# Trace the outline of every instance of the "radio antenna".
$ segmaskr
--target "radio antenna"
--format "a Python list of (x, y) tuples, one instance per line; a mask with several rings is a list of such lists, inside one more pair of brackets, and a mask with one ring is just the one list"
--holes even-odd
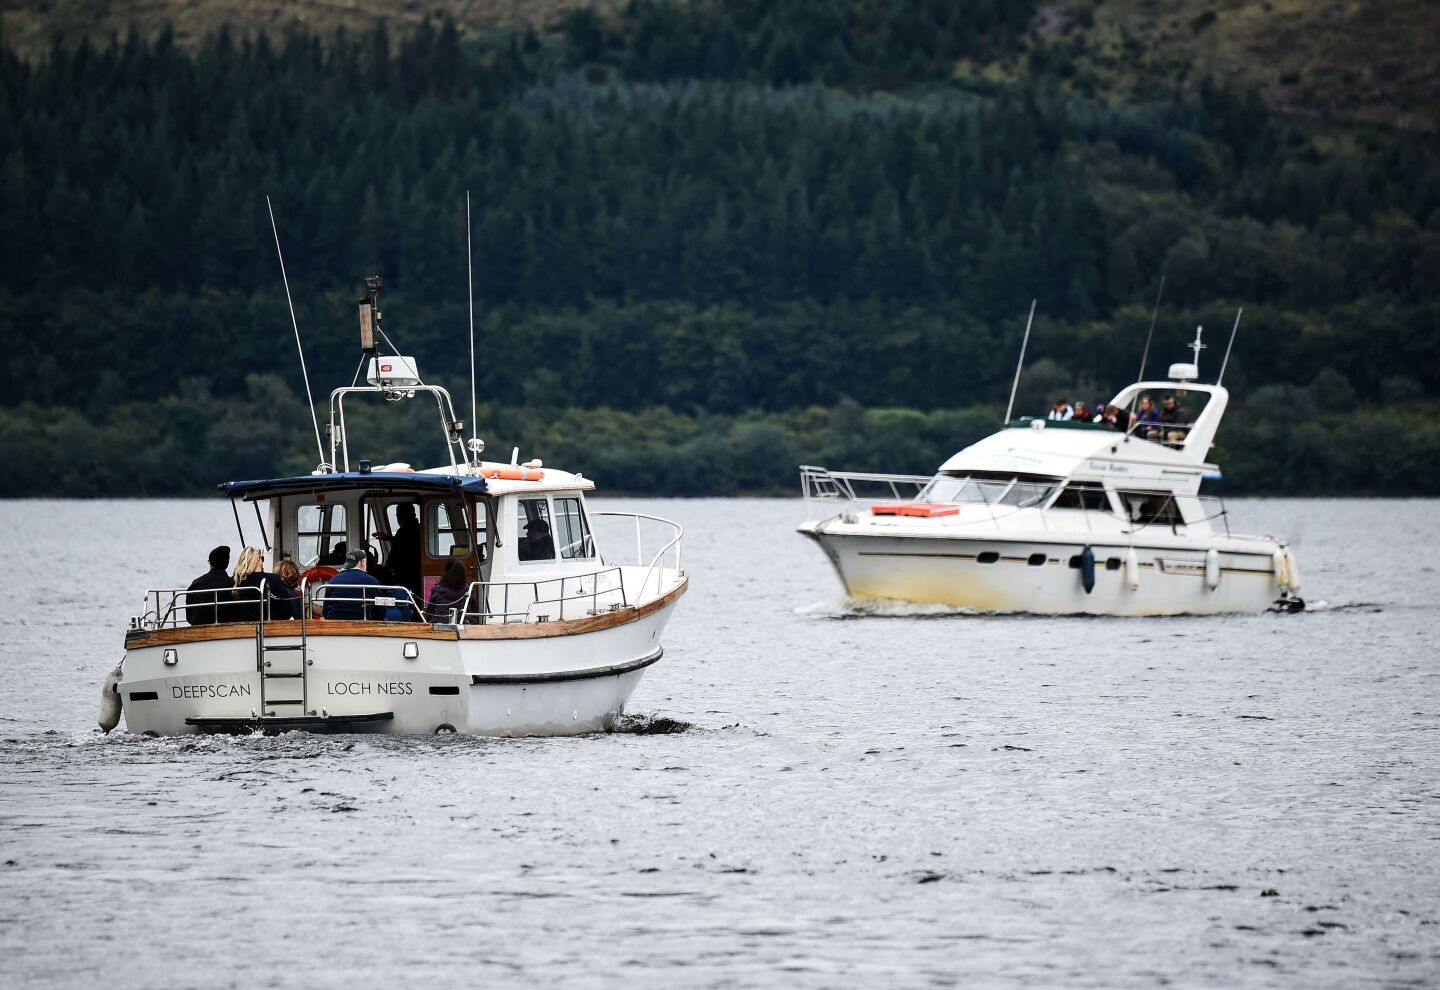
[(478, 436), (478, 398), (476, 372), (474, 314), (473, 271), (471, 211), (470, 192), (467, 188), (466, 195), (467, 270), (467, 297), (469, 316), (470, 378), (472, 401), (472, 437), (470, 447), (474, 460), (479, 463)]
[(1217, 387), (1221, 384), (1228, 362), (1243, 311), (1243, 307), (1238, 307), (1237, 313), (1222, 364), (1216, 383)]
[[(1166, 277), (1163, 273), (1158, 287), (1156, 299), (1152, 311), (1152, 315), (1142, 356), (1137, 382), (1144, 382), (1145, 370), (1148, 360), (1148, 352), (1150, 348), (1164, 286)], [(1132, 398), (1131, 405), (1129, 409), (1130, 416), (1133, 417), (1138, 403), (1139, 391)]]
[(1009, 423), (1023, 364), (1036, 306), (1038, 299), (1032, 299), (1032, 304), (1029, 315), (1015, 374), (1004, 423)]
[(270, 197), (267, 193), (266, 201), (282, 274), (288, 306), (296, 341), (307, 397), (307, 401), (311, 415), (315, 438), (320, 458), (320, 467), (328, 467), (320, 437), (317, 418), (297, 322), (294, 309), (277, 228)]
[(1143, 381), (1148, 360), (1148, 353), (1152, 339), (1165, 282), (1165, 276), (1162, 274), (1155, 301), (1152, 311), (1152, 316), (1142, 357), (1139, 374), (1137, 381)]

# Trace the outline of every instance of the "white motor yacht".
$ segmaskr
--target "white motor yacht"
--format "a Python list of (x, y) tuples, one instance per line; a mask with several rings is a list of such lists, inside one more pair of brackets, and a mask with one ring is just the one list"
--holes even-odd
[[(336, 389), (330, 397), (330, 460), (310, 475), (220, 484), (232, 505), (241, 543), (264, 548), (271, 566), (286, 558), (305, 571), (297, 602), (276, 603), (259, 589), (209, 591), (149, 590), (125, 637), (125, 657), (107, 682), (100, 723), (115, 725), (117, 700), (130, 732), (156, 735), (291, 730), (400, 733), (458, 732), (501, 736), (578, 734), (612, 729), (645, 671), (662, 657), (661, 634), (688, 582), (681, 560), (681, 526), (642, 514), (588, 511), (585, 499), (595, 484), (581, 475), (529, 463), (483, 461), (478, 437), (466, 442), (447, 390), (423, 383), (411, 358), (380, 355), (375, 347), (377, 278), (362, 306), (362, 341), (370, 355), (367, 385)], [(419, 395), (434, 399), (450, 463), (426, 470), (349, 460), (354, 443), (346, 432), (345, 401), (367, 397), (406, 402)], [(367, 548), (378, 585), (330, 584), (347, 548)], [(464, 598), (436, 614), (433, 591), (452, 560), (465, 568)], [(591, 523), (624, 538), (603, 547)], [(414, 550), (420, 558), (407, 569), (395, 555)]]
[(1207, 459), (1229, 398), (1223, 386), (1198, 384), (1199, 334), (1193, 363), (1172, 364), (1167, 381), (1137, 381), (1112, 399), (1126, 422), (1141, 395), (1176, 397), (1185, 421), (1137, 422), (1128, 430), (1097, 423), (1022, 418), (950, 457), (933, 476), (879, 475), (800, 467), (808, 519), (798, 529), (822, 548), (850, 596), (948, 605), (988, 612), (1119, 615), (1249, 612), (1301, 609), (1299, 566), (1282, 538), (1234, 533), (1221, 499), (1199, 494), (1202, 480), (1220, 475)]

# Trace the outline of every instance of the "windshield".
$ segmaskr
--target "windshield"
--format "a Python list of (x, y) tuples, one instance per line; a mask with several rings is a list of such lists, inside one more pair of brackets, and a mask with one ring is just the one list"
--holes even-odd
[(920, 494), (919, 501), (934, 503), (982, 503), (992, 505), (1001, 504), (1019, 507), (1038, 506), (1047, 499), (1057, 484), (1055, 480), (1006, 474), (974, 472), (966, 475), (941, 474), (934, 477)]

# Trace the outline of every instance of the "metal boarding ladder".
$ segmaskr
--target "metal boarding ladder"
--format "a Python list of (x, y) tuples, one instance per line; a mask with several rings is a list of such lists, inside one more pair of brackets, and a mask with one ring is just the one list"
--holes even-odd
[(308, 643), (306, 613), (309, 607), (307, 602), (301, 609), (299, 644), (271, 645), (266, 641), (264, 617), (256, 626), (257, 667), (260, 675), (260, 715), (262, 719), (270, 717), (288, 718), (309, 714), (307, 689)]

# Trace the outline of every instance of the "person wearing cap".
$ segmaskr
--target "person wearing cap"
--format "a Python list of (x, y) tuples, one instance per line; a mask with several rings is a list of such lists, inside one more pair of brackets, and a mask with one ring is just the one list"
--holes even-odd
[(227, 573), (231, 551), (230, 546), (216, 546), (208, 555), (209, 570), (190, 583), (185, 597), (187, 622), (191, 625), (214, 624), (218, 621), (215, 604), (217, 597), (215, 592), (231, 588), (232, 580)]
[(518, 557), (521, 562), (554, 559), (555, 551), (548, 524), (544, 519), (535, 518), (527, 522), (524, 528), (526, 535), (518, 547)]
[(371, 603), (376, 592), (365, 587), (378, 588), (380, 582), (367, 572), (367, 556), (363, 549), (352, 549), (345, 554), (344, 568), (328, 581), (324, 597), (323, 619), (378, 620), (384, 617), (385, 608)]

